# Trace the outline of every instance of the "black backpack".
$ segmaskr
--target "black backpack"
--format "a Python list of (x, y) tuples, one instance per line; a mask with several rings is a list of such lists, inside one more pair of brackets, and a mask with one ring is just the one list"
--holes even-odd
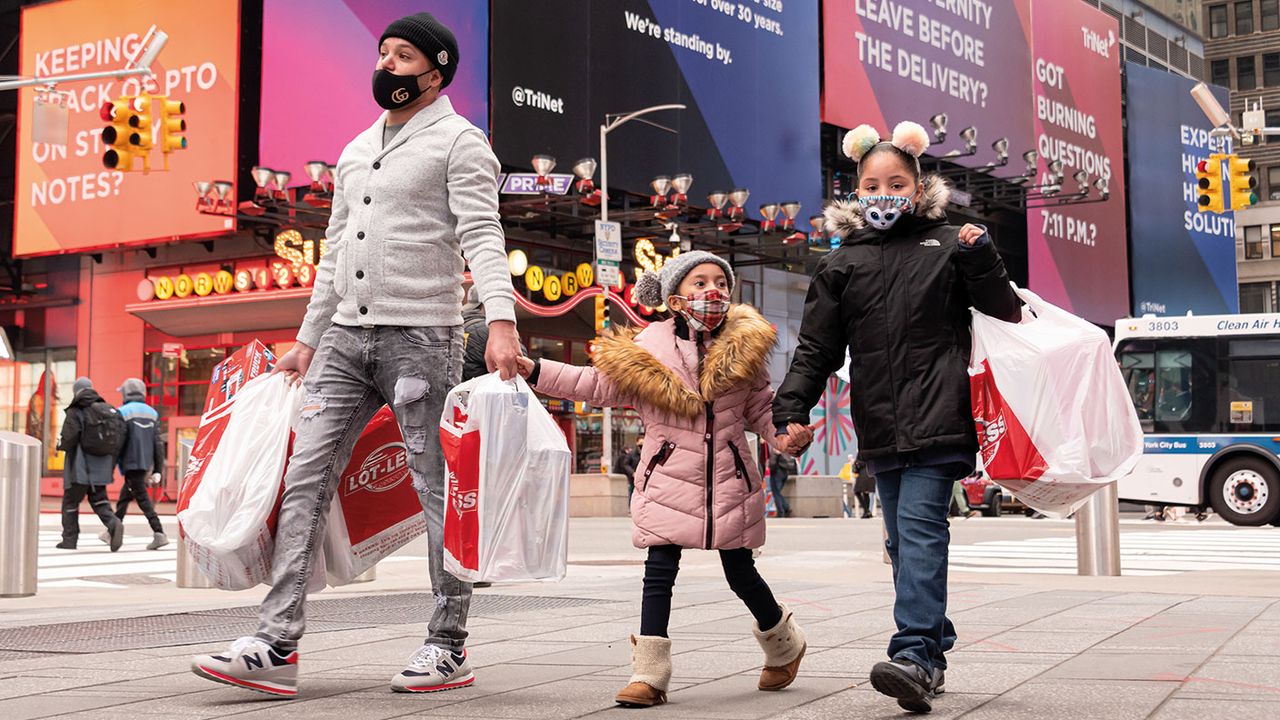
[(126, 439), (127, 429), (125, 420), (115, 408), (105, 401), (98, 401), (83, 409), (80, 439), (80, 448), (89, 455), (117, 457), (123, 448)]

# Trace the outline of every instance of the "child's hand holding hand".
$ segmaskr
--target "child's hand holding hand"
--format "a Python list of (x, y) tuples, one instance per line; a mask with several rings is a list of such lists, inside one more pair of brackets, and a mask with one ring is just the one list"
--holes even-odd
[(961, 229), (959, 233), (959, 241), (966, 245), (972, 246), (987, 232), (982, 228), (973, 224), (965, 224)]
[(528, 379), (534, 368), (534, 361), (527, 357), (520, 356), (516, 358), (518, 374), (523, 378)]

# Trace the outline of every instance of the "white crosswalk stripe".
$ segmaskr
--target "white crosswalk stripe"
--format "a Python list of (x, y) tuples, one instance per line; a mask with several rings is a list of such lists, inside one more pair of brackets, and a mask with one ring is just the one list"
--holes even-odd
[[(1280, 528), (1237, 528), (1233, 529), (1196, 529), (1121, 533), (1121, 571), (1127, 575), (1166, 575), (1209, 570), (1243, 570), (1280, 571)], [(998, 573), (1076, 574), (1076, 542), (1074, 536), (982, 542), (969, 545), (952, 545), (949, 552), (951, 569), (964, 572)]]
[(176, 573), (176, 544), (172, 542), (167, 546), (158, 550), (147, 550), (146, 546), (151, 542), (151, 535), (126, 535), (121, 549), (116, 554), (98, 540), (98, 528), (82, 528), (77, 551), (63, 550), (54, 547), (61, 539), (60, 532), (42, 530), (39, 534), (38, 563), (37, 575), (39, 588), (70, 587), (118, 588), (127, 586), (110, 580), (123, 576), (145, 576), (159, 580), (173, 581)]

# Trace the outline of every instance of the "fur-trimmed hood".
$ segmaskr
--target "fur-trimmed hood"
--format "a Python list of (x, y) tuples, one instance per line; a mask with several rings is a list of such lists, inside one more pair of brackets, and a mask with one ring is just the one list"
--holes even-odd
[[(826, 208), (824, 212), (826, 231), (847, 241), (866, 226), (861, 207), (856, 198), (848, 200), (832, 202)], [(921, 199), (915, 210), (915, 217), (931, 220), (945, 219), (946, 207), (951, 195), (951, 187), (947, 180), (939, 175), (930, 173), (923, 176), (920, 181), (923, 187)]]
[(632, 329), (617, 329), (596, 341), (593, 362), (598, 371), (608, 377), (621, 393), (640, 399), (666, 412), (683, 417), (696, 417), (704, 411), (704, 403), (715, 399), (739, 384), (753, 382), (765, 369), (768, 357), (777, 340), (775, 329), (758, 311), (747, 305), (736, 304), (731, 307), (723, 329), (715, 341), (709, 346), (700, 371), (698, 390), (690, 388), (671, 367), (663, 363), (653, 351), (660, 344), (674, 342), (674, 321), (656, 324), (639, 333)]

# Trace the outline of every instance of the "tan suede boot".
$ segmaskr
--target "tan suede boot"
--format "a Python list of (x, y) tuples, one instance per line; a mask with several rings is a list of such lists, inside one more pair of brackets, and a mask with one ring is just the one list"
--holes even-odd
[(782, 620), (771, 630), (763, 633), (753, 621), (753, 633), (765, 653), (765, 666), (762, 671), (757, 688), (764, 691), (776, 691), (788, 687), (796, 678), (799, 666), (807, 647), (804, 633), (794, 619), (793, 614), (784, 603), (778, 606), (782, 612)]
[(628, 707), (647, 707), (664, 704), (667, 699), (667, 692), (672, 672), (671, 649), (671, 639), (654, 636), (638, 636), (632, 635), (631, 640), (633, 648), (632, 656), (633, 674), (628, 684), (615, 698), (618, 704)]

